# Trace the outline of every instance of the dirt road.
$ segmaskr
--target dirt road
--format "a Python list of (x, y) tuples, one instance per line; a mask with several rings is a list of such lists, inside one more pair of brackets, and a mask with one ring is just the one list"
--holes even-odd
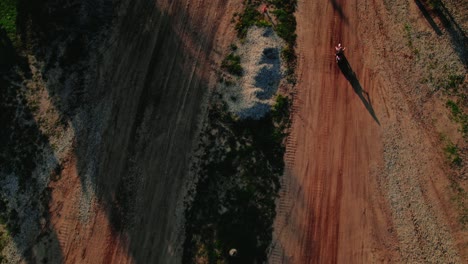
[[(425, 216), (415, 216), (413, 211), (406, 216), (398, 216), (400, 208), (394, 207), (390, 208), (388, 198), (395, 194), (391, 191), (402, 187), (399, 183), (384, 185), (390, 189), (382, 189), (381, 176), (388, 172), (383, 172), (385, 147), (393, 147), (383, 143), (388, 135), (387, 131), (396, 115), (403, 114), (402, 119), (411, 120), (410, 114), (389, 107), (387, 100), (404, 101), (403, 97), (397, 98), (384, 81), (384, 76), (392, 72), (379, 73), (374, 59), (370, 54), (369, 40), (364, 44), (365, 34), (386, 34), (381, 31), (363, 32), (360, 23), (374, 24), (382, 27), (377, 10), (381, 9), (383, 4), (372, 1), (331, 1), (299, 1), (297, 16), (298, 28), (298, 52), (299, 56), (297, 92), (295, 96), (293, 122), (287, 148), (286, 160), (287, 164), (278, 210), (270, 259), (270, 263), (356, 263), (399, 262), (401, 254), (405, 257), (403, 261), (423, 261), (428, 259), (415, 257), (421, 241), (404, 241), (409, 234), (427, 233), (423, 229), (432, 230), (439, 220), (432, 219), (424, 226), (414, 222), (415, 218), (426, 219), (431, 210), (422, 212)], [(335, 45), (341, 41), (346, 47), (346, 62), (339, 66), (335, 63), (333, 54)], [(436, 204), (429, 194), (416, 202), (432, 209), (431, 204)], [(429, 232), (434, 241), (443, 241), (446, 234), (441, 232), (436, 234)], [(407, 222), (395, 228), (395, 217), (408, 217)], [(414, 183), (413, 190), (424, 190), (421, 183)], [(361, 18), (363, 9), (367, 10), (366, 15), (370, 17), (365, 21)], [(445, 260), (456, 259), (451, 254)], [(404, 169), (410, 170), (412, 165), (408, 165)], [(416, 128), (412, 128), (414, 133), (419, 133)], [(423, 255), (434, 255), (421, 251)], [(436, 246), (430, 242), (427, 247)], [(401, 251), (396, 250), (401, 243)]]
[(99, 50), (99, 63), (90, 66), (97, 74), (89, 78), (97, 78), (85, 89), (89, 93), (88, 112), (71, 121), (76, 132), (76, 147), (71, 154), (73, 162), (65, 164), (64, 175), (58, 183), (54, 183), (50, 201), (52, 229), (57, 230), (60, 248), (47, 254), (47, 258), (53, 261), (68, 263), (180, 263), (183, 232), (184, 189), (189, 181), (189, 162), (192, 146), (196, 143), (199, 124), (203, 119), (210, 82), (214, 78), (213, 69), (236, 34), (230, 23), (235, 11), (240, 8), (239, 1), (141, 1), (137, 3), (130, 1), (120, 1), (115, 8), (116, 17), (109, 37)]

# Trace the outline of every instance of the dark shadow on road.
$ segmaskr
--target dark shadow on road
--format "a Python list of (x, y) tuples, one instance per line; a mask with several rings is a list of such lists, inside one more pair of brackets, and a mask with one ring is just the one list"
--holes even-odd
[(349, 20), (346, 15), (345, 15), (343, 10), (340, 4), (335, 0), (330, 0), (335, 11), (338, 12), (339, 15), (347, 25), (349, 22)]
[(436, 33), (438, 36), (442, 35), (442, 32), (433, 19), (430, 15), (423, 3), (419, 0), (414, 0), (416, 4), (420, 10), (423, 15)]
[(357, 78), (355, 73), (344, 55), (342, 55), (342, 58), (338, 65), (341, 71), (348, 81), (349, 81), (355, 92), (359, 97), (365, 106), (368, 111), (380, 127), (380, 123), (378, 119), (372, 106), (370, 97), (368, 93), (362, 87), (358, 79)]

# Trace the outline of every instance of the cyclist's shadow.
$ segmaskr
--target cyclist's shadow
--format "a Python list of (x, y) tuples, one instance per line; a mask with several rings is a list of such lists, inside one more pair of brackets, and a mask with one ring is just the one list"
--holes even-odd
[(358, 80), (355, 73), (352, 69), (352, 68), (344, 54), (342, 54), (341, 57), (340, 62), (339, 60), (338, 65), (341, 71), (348, 81), (349, 81), (355, 92), (359, 97), (365, 106), (368, 111), (376, 122), (380, 125), (380, 123), (378, 119), (372, 106), (369, 94), (363, 89)]

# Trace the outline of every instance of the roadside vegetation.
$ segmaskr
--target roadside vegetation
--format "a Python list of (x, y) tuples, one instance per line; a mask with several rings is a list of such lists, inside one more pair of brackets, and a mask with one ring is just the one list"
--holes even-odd
[[(244, 3), (245, 8), (243, 14), (235, 14), (235, 21), (237, 21), (235, 26), (239, 38), (242, 39), (246, 37), (248, 29), (252, 26), (267, 27), (272, 27), (281, 38), (286, 42), (286, 46), (281, 51), (282, 56), (286, 63), (287, 69), (286, 78), (289, 82), (294, 84), (296, 82), (295, 69), (297, 65), (297, 58), (295, 50), (297, 36), (295, 32), (297, 23), (294, 15), (295, 9), (296, 11), (297, 0), (273, 0), (269, 1), (251, 0), (245, 0)], [(264, 5), (268, 3), (268, 14), (262, 14), (259, 10), (260, 6)], [(269, 15), (274, 14), (274, 18)]]
[[(421, 0), (420, 9), (425, 12), (428, 20), (438, 18), (431, 25), (433, 32), (416, 27), (410, 19), (402, 22), (403, 34), (407, 46), (411, 52), (410, 56), (415, 66), (421, 68), (424, 75), (421, 79), (423, 86), (413, 90), (419, 93), (424, 89), (428, 91), (425, 98), (421, 97), (420, 102), (429, 102), (434, 95), (434, 100), (441, 100), (446, 107), (448, 117), (457, 125), (457, 129), (460, 134), (452, 133), (452, 139), (447, 135), (441, 136), (440, 146), (448, 166), (447, 174), (450, 181), (450, 190), (454, 207), (458, 209), (460, 223), (464, 229), (468, 228), (468, 195), (464, 188), (466, 179), (467, 168), (466, 164), (468, 155), (468, 83), (465, 79), (466, 75), (466, 52), (462, 49), (466, 45), (465, 34), (459, 26), (457, 21), (459, 18), (456, 14), (452, 14), (446, 6), (447, 2), (436, 0)], [(438, 42), (431, 41), (436, 35), (450, 38), (448, 42)], [(444, 51), (441, 50), (441, 43), (452, 45), (453, 50), (443, 46)], [(460, 61), (453, 61), (453, 55), (459, 57)]]
[[(240, 120), (228, 112), (224, 103), (217, 103), (210, 108), (208, 117), (210, 121), (202, 135), (209, 135), (202, 147), (207, 151), (199, 158), (201, 162), (197, 187), (193, 191), (195, 195), (192, 203), (188, 205), (186, 213), (186, 239), (184, 247), (184, 263), (198, 263), (197, 260), (206, 263), (262, 263), (266, 261), (266, 252), (272, 238), (272, 227), (275, 214), (275, 200), (278, 196), (280, 185), (280, 180), (284, 167), (283, 157), (285, 149), (283, 145), (283, 141), (289, 122), (289, 99), (279, 94), (270, 114), (260, 120)], [(228, 253), (233, 248), (239, 252), (237, 257), (231, 258)]]
[(451, 114), (451, 118), (460, 125), (460, 131), (465, 139), (468, 139), (468, 114), (465, 113), (459, 103), (451, 100), (449, 99), (446, 104), (447, 108), (450, 110)]
[(459, 146), (450, 141), (446, 136), (442, 136), (442, 140), (445, 144), (444, 151), (447, 161), (451, 165), (451, 170), (449, 174), (450, 186), (452, 193), (451, 199), (453, 203), (459, 214), (458, 219), (463, 229), (467, 230), (468, 226), (468, 192), (461, 186), (460, 181), (460, 173), (463, 173), (464, 168), (463, 167), (465, 161), (462, 157), (463, 153)]
[(1, 1), (0, 2), (0, 26), (4, 29), (6, 30), (8, 37), (13, 41), (16, 37), (16, 24), (17, 8), (16, 10), (17, 4), (17, 0), (3, 0)]
[(441, 139), (444, 146), (444, 151), (447, 162), (451, 166), (451, 171), (449, 172), (450, 186), (453, 194), (451, 199), (455, 207), (459, 213), (459, 222), (465, 231), (468, 227), (468, 192), (464, 189), (460, 183), (466, 173), (466, 160), (468, 148), (468, 116), (467, 112), (468, 106), (468, 95), (467, 84), (464, 79), (464, 76), (455, 74), (449, 74), (446, 79), (439, 82), (439, 86), (445, 96), (448, 98), (445, 105), (448, 109), (451, 120), (452, 120), (459, 125), (459, 131), (462, 136), (462, 140), (457, 143), (452, 142), (448, 137), (443, 135)]
[[(183, 263), (264, 263), (267, 259), (267, 251), (272, 239), (273, 223), (276, 212), (275, 201), (278, 196), (281, 178), (284, 168), (283, 158), (285, 151), (284, 141), (290, 124), (290, 113), (291, 99), (278, 93), (269, 113), (257, 120), (251, 119), (241, 119), (234, 114), (230, 113), (220, 94), (215, 93), (212, 97), (207, 122), (201, 133), (203, 139), (199, 146), (199, 155), (193, 169), (199, 180), (189, 194), (185, 215), (185, 235)], [(243, 13), (234, 15), (235, 27), (241, 44), (251, 26), (272, 27), (286, 43), (281, 53), (288, 70), (287, 77), (293, 86), (296, 57), (294, 49), (296, 42), (296, 23), (294, 15), (296, 0), (266, 1), (245, 0)], [(243, 72), (241, 58), (236, 54), (238, 47), (232, 43), (228, 54), (221, 64), (221, 68), (231, 75), (242, 76)], [(225, 84), (233, 82), (231, 77), (223, 73), (219, 80)], [(268, 3), (269, 14), (261, 14), (260, 7)], [(230, 249), (237, 249), (237, 256), (229, 256)]]
[(243, 69), (240, 63), (241, 58), (240, 57), (239, 55), (235, 55), (234, 53), (230, 53), (223, 61), (221, 67), (228, 71), (231, 74), (238, 76), (242, 76), (243, 72)]
[(238, 36), (241, 39), (245, 38), (247, 34), (249, 28), (254, 25), (261, 26), (271, 26), (271, 24), (265, 20), (263, 15), (258, 11), (259, 5), (264, 1), (257, 1), (245, 0), (244, 3), (245, 7), (242, 14), (235, 14), (235, 17), (239, 17), (238, 18), (235, 28), (237, 30)]
[(16, 19), (17, 13), (16, 8), (17, 0), (2, 0), (0, 3), (0, 72), (8, 70), (15, 62), (16, 57), (15, 50), (14, 46), (16, 42)]

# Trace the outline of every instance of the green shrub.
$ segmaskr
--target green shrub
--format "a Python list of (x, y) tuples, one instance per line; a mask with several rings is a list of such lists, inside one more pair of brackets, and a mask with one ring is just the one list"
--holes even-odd
[(465, 76), (461, 75), (452, 74), (448, 76), (447, 80), (444, 85), (444, 88), (447, 89), (457, 90), (459, 85), (463, 83), (464, 79), (464, 77)]
[(294, 74), (295, 71), (297, 58), (294, 47), (295, 47), (296, 43), (297, 36), (295, 32), (297, 23), (294, 14), (297, 2), (296, 0), (275, 0), (269, 2), (277, 8), (272, 13), (277, 17), (278, 23), (275, 28), (275, 30), (279, 36), (285, 40), (287, 44), (285, 48), (283, 48), (282, 52), (282, 57), (285, 59), (287, 67), (287, 75), (286, 79), (291, 83), (296, 83), (296, 78)]
[(281, 53), (283, 57), (287, 62), (294, 61), (298, 58), (297, 57), (295, 53), (294, 48), (288, 45), (282, 49)]
[(6, 31), (10, 39), (12, 39), (12, 40), (16, 38), (16, 21), (17, 11), (16, 7), (17, 3), (17, 0), (1, 0), (0, 3), (0, 24)]
[(461, 125), (461, 132), (465, 138), (468, 136), (468, 114), (465, 114), (462, 109), (461, 109), (457, 103), (451, 100), (446, 101), (446, 106), (450, 111), (452, 116), (451, 117), (452, 119)]
[(426, 0), (425, 2), (428, 4), (431, 9), (438, 9), (440, 6), (441, 5), (440, 0)]
[(408, 42), (408, 46), (411, 48), (413, 48), (412, 35), (411, 31), (412, 31), (411, 25), (408, 24), (406, 23), (405, 22), (404, 29)]
[(246, 6), (244, 11), (239, 17), (239, 19), (235, 27), (237, 31), (239, 39), (240, 38), (244, 38), (247, 34), (248, 29), (253, 25), (257, 24), (263, 17), (261, 13), (255, 8), (255, 6), (249, 3), (246, 3)]
[(241, 65), (240, 64), (240, 56), (233, 54), (235, 53), (230, 53), (223, 61), (221, 66), (225, 69), (230, 73), (234, 75), (241, 76), (242, 76), (243, 72), (243, 69)]
[(270, 0), (269, 2), (279, 9), (283, 9), (289, 13), (294, 13), (296, 8), (297, 2), (297, 0)]
[(284, 117), (288, 117), (289, 116), (289, 112), (290, 102), (288, 98), (280, 94), (278, 95), (277, 95), (275, 103), (272, 107), (272, 116), (275, 122), (277, 122), (281, 121)]
[(266, 20), (263, 19), (258, 21), (255, 24), (256, 26), (261, 27), (271, 27), (271, 23)]
[(278, 35), (282, 38), (289, 44), (295, 44), (297, 36), (295, 33), (296, 29), (296, 21), (294, 15), (282, 9), (278, 9), (274, 11), (273, 12), (276, 16), (278, 20), (278, 24), (276, 27), (276, 31)]
[(231, 43), (230, 48), (232, 51), (236, 51), (238, 49), (237, 45), (233, 44), (232, 45)]
[(462, 164), (462, 160), (459, 153), (459, 149), (457, 145), (453, 144), (452, 142), (448, 142), (447, 146), (444, 149), (447, 158), (451, 164), (452, 165), (457, 166), (461, 166)]

